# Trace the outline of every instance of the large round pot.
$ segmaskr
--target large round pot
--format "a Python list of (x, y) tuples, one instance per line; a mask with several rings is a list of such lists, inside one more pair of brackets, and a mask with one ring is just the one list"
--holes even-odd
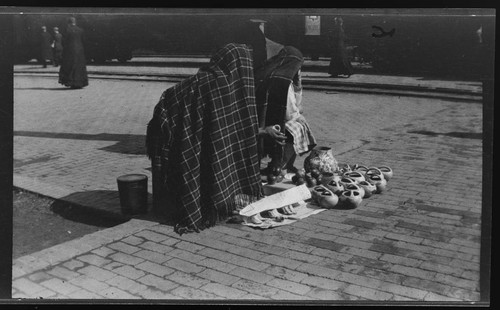
[(318, 169), (322, 173), (328, 172), (332, 173), (338, 170), (338, 164), (336, 160), (333, 156), (332, 149), (329, 147), (315, 147), (310, 153), (304, 160), (304, 169), (308, 172), (314, 169)]
[(344, 208), (350, 209), (357, 208), (360, 204), (362, 200), (362, 198), (360, 192), (355, 190), (347, 190), (343, 192), (339, 198), (341, 203)]

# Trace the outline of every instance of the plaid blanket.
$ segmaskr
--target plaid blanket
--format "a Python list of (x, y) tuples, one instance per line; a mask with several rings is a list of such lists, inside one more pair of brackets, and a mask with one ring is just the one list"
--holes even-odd
[(257, 148), (258, 121), (255, 100), (251, 51), (246, 45), (228, 44), (217, 52), (206, 67), (200, 69), (197, 74), (166, 90), (155, 107), (153, 117), (148, 126), (146, 143), (153, 170), (153, 199), (156, 207), (167, 208), (175, 223), (175, 231), (181, 234), (185, 232), (198, 231), (210, 226), (232, 214), (235, 207), (235, 196), (246, 195), (255, 199), (261, 198), (261, 189)]

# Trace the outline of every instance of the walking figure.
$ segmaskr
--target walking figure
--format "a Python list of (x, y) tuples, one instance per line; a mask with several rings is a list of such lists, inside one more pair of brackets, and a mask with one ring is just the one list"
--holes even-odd
[(335, 24), (333, 30), (330, 34), (331, 40), (332, 55), (328, 73), (333, 77), (343, 76), (346, 77), (350, 77), (353, 73), (353, 68), (350, 62), (345, 44), (345, 39), (346, 39), (343, 26), (343, 19), (340, 17), (336, 17), (334, 20)]
[(54, 33), (53, 53), (54, 59), (54, 66), (56, 67), (60, 65), (62, 60), (63, 45), (62, 44), (62, 36), (60, 32), (59, 31), (58, 27), (54, 27), (53, 29)]
[(68, 21), (68, 25), (66, 29), (66, 33), (63, 39), (63, 53), (62, 62), (59, 73), (59, 83), (72, 88), (81, 88), (88, 85), (88, 79), (86, 67), (86, 62), (83, 44), (83, 30), (76, 25), (76, 19), (72, 16)]
[(48, 61), (52, 62), (53, 58), (52, 53), (52, 49), (53, 39), (51, 35), (47, 31), (46, 26), (42, 26), (41, 29), (42, 31), (40, 37), (40, 47), (41, 51), (40, 56), (40, 60), (44, 68), (48, 67), (47, 66), (47, 61)]

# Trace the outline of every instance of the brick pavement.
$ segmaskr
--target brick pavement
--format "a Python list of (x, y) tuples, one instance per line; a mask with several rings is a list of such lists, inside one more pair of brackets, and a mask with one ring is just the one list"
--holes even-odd
[[(306, 92), (306, 116), (321, 145), (332, 146), (337, 159), (341, 162), (391, 166), (396, 173), (385, 193), (365, 199), (360, 207), (354, 210), (328, 210), (290, 225), (262, 231), (235, 224), (224, 223), (198, 234), (176, 235), (171, 227), (153, 220), (133, 219), (125, 223), (15, 260), (13, 267), (13, 298), (31, 298), (200, 299), (265, 300), (395, 301), (479, 301), (479, 267), (482, 173), (482, 106), (478, 103), (341, 93)], [(142, 148), (145, 126), (160, 95), (169, 84), (94, 80), (87, 89), (72, 91), (57, 91), (57, 81), (45, 78), (15, 77), (14, 153), (14, 184), (47, 195), (71, 200), (113, 213), (120, 212), (115, 177), (130, 172), (150, 174)]]

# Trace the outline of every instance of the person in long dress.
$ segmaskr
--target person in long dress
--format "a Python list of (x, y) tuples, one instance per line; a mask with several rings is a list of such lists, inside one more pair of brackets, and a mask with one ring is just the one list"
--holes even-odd
[(72, 17), (68, 19), (68, 24), (65, 35), (63, 38), (63, 54), (61, 67), (59, 73), (59, 83), (72, 88), (81, 88), (88, 85), (88, 79), (86, 67), (86, 61), (83, 43), (83, 30), (76, 25), (76, 19)]
[(343, 19), (340, 17), (336, 17), (334, 27), (330, 35), (332, 54), (328, 72), (331, 77), (336, 77), (340, 76), (349, 77), (353, 74), (353, 68), (350, 62), (345, 44), (346, 37), (343, 26)]
[(40, 41), (40, 47), (41, 51), (40, 56), (40, 61), (45, 69), (47, 66), (47, 61), (52, 63), (53, 59), (52, 54), (52, 49), (53, 39), (51, 35), (47, 31), (46, 26), (42, 26), (41, 28)]
[(62, 36), (60, 32), (58, 27), (54, 27), (53, 29), (54, 33), (54, 45), (53, 49), (54, 59), (54, 66), (59, 66), (62, 60), (63, 45), (62, 44)]

